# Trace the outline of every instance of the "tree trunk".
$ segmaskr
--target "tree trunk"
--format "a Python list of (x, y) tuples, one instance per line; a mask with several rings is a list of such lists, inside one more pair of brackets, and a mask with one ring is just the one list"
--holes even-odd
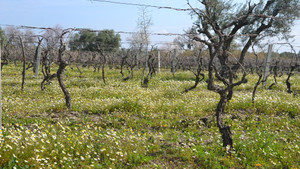
[(292, 88), (291, 90), (291, 85), (290, 81), (289, 81), (292, 75), (293, 75), (293, 71), (300, 65), (297, 64), (292, 66), (291, 65), (291, 70), (289, 71), (288, 76), (286, 80), (287, 90), (287, 92), (291, 94), (292, 92), (293, 94)]
[(260, 83), (261, 85), (263, 75), (262, 74), (258, 74), (259, 76), (258, 80), (254, 87), (252, 94), (252, 101), (253, 105), (255, 101), (255, 96), (257, 88), (259, 85)]
[(221, 116), (224, 112), (227, 101), (227, 97), (226, 93), (228, 93), (224, 91), (219, 93), (220, 95), (220, 100), (217, 107), (216, 112), (217, 125), (222, 136), (223, 143), (223, 147), (231, 146), (229, 148), (230, 152), (233, 148), (233, 143), (232, 134), (229, 126), (224, 126), (223, 123)]
[(57, 76), (59, 84), (65, 96), (66, 104), (69, 109), (71, 108), (71, 98), (69, 93), (64, 83), (63, 82), (62, 76), (65, 68), (68, 65), (66, 64), (62, 62), (62, 63), (59, 64), (59, 68), (57, 72)]
[(204, 74), (201, 74), (202, 78), (203, 79), (200, 79), (200, 75), (196, 75), (195, 84), (189, 88), (185, 89), (182, 93), (186, 93), (196, 88), (200, 81), (202, 81), (204, 78)]
[(105, 84), (106, 84), (105, 77), (105, 67), (106, 61), (106, 57), (107, 56), (103, 55), (103, 59), (102, 70), (102, 79), (104, 83)]
[(229, 57), (222, 55), (218, 55), (218, 58), (221, 65), (221, 69), (219, 73), (221, 76), (221, 77), (225, 77), (225, 78), (229, 77), (229, 73), (228, 70), (229, 70), (227, 66), (227, 58)]
[(125, 63), (126, 57), (127, 56), (123, 57), (123, 55), (121, 56), (122, 58), (120, 68), (121, 69), (120, 72), (122, 76), (123, 77), (124, 77), (123, 68)]
[(58, 58), (59, 62), (59, 67), (57, 71), (57, 76), (59, 84), (65, 96), (65, 98), (66, 104), (69, 109), (71, 108), (71, 98), (69, 93), (63, 81), (62, 76), (66, 67), (68, 64), (63, 60), (64, 54), (66, 47), (64, 43), (63, 44), (63, 39), (62, 39), (64, 34), (62, 34), (60, 38), (60, 46)]
[(26, 66), (26, 59), (24, 46), (22, 37), (20, 35), (19, 39), (20, 37), (20, 41), (22, 50), (23, 59), (22, 57), (23, 64), (22, 79), (21, 90), (25, 89), (24, 88), (25, 80)]

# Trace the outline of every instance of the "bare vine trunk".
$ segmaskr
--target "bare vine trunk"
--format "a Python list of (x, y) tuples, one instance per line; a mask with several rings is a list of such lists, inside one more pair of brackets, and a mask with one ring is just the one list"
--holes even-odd
[(292, 66), (291, 65), (291, 70), (289, 71), (288, 76), (286, 80), (287, 92), (291, 94), (292, 93), (293, 93), (292, 89), (291, 88), (291, 84), (289, 80), (290, 80), (291, 76), (293, 76), (293, 71), (300, 65), (297, 64)]
[(252, 94), (252, 101), (253, 105), (255, 101), (255, 96), (257, 88), (261, 83), (262, 81), (262, 76), (263, 78), (262, 73), (261, 73), (257, 75), (259, 76), (259, 77), (257, 82), (254, 87)]
[(222, 136), (223, 143), (223, 147), (225, 147), (230, 146), (230, 150), (234, 149), (233, 148), (233, 144), (232, 135), (230, 128), (230, 126), (224, 126), (223, 123), (221, 116), (224, 112), (227, 101), (227, 97), (226, 93), (228, 92), (222, 91), (224, 92), (218, 94), (220, 94), (220, 99), (217, 107), (216, 112), (217, 125)]
[(24, 46), (22, 37), (20, 35), (19, 39), (20, 37), (20, 41), (22, 50), (23, 59), (22, 57), (23, 64), (22, 79), (21, 90), (25, 89), (24, 88), (25, 81), (26, 67), (26, 59)]
[(195, 83), (194, 85), (189, 88), (185, 89), (182, 93), (186, 93), (194, 89), (198, 86), (199, 82), (203, 80), (204, 78), (204, 74), (202, 74), (202, 78), (201, 80), (199, 76), (196, 76)]
[(63, 81), (62, 76), (67, 65), (68, 65), (63, 59), (66, 48), (65, 44), (63, 42), (63, 35), (68, 32), (64, 32), (61, 36), (60, 39), (60, 45), (58, 58), (59, 62), (59, 67), (57, 71), (57, 76), (59, 84), (65, 96), (65, 98), (66, 104), (69, 109), (71, 108), (71, 98), (69, 93)]
[(67, 66), (67, 64), (63, 62), (62, 61), (59, 65), (59, 68), (57, 72), (57, 76), (59, 84), (65, 96), (65, 98), (66, 104), (68, 108), (71, 108), (71, 98), (69, 93), (63, 81), (62, 76), (66, 66)]
[(107, 56), (103, 55), (103, 59), (102, 70), (102, 79), (104, 83), (105, 84), (106, 84), (105, 75), (105, 67), (106, 61), (106, 57)]

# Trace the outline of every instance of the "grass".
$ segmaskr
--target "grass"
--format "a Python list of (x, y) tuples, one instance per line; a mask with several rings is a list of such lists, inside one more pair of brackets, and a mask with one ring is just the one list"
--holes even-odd
[[(64, 79), (72, 98), (72, 109), (68, 110), (65, 105), (64, 97), (56, 80), (43, 91), (40, 90), (41, 74), (38, 79), (33, 78), (32, 71), (28, 71), (25, 87), (21, 92), (21, 68), (10, 65), (3, 68), (2, 75), (2, 97), (3, 127), (0, 143), (0, 168), (145, 168), (291, 168), (299, 168), (300, 124), (299, 116), (300, 108), (300, 97), (287, 94), (284, 82), (286, 76), (280, 77), (274, 90), (267, 90), (260, 86), (257, 92), (255, 105), (251, 103), (251, 93), (257, 77), (253, 75), (248, 76), (249, 83), (237, 87), (233, 98), (225, 109), (228, 113), (224, 115), (225, 123), (230, 125), (233, 133), (235, 153), (231, 154), (226, 153), (226, 149), (222, 149), (222, 141), (217, 127), (213, 119), (214, 110), (218, 101), (218, 95), (206, 89), (206, 84), (201, 82), (195, 90), (185, 94), (180, 93), (187, 87), (193, 85), (193, 75), (189, 72), (177, 72), (174, 78), (167, 70), (155, 76), (151, 79), (147, 89), (141, 87), (140, 82), (141, 72), (135, 72), (135, 78), (124, 83), (118, 70), (107, 70), (107, 84), (103, 84), (100, 73), (94, 72), (90, 69), (84, 68), (82, 75), (74, 69), (67, 68)], [(300, 91), (300, 76), (296, 75), (291, 78), (292, 88), (296, 91)], [(207, 126), (200, 120), (205, 117), (213, 121)]]

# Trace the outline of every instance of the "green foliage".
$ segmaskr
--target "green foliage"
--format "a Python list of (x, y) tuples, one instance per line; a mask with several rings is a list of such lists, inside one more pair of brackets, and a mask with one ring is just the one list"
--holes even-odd
[[(233, 135), (235, 152), (229, 154), (222, 147), (222, 141), (217, 127), (214, 121), (214, 111), (218, 98), (217, 94), (207, 90), (205, 82), (199, 84), (198, 88), (185, 94), (181, 94), (185, 87), (193, 84), (191, 73), (179, 71), (174, 78), (168, 70), (164, 70), (152, 79), (147, 89), (140, 88), (140, 78), (135, 78), (123, 83), (118, 70), (107, 70), (108, 74), (106, 86), (99, 79), (99, 73), (83, 67), (81, 77), (76, 70), (66, 69), (66, 84), (72, 97), (73, 107), (69, 111), (65, 106), (64, 97), (56, 81), (46, 87), (45, 92), (40, 90), (40, 79), (35, 79), (33, 73), (29, 70), (24, 91), (20, 90), (19, 72), (22, 66), (7, 65), (3, 70), (2, 86), (3, 120), (4, 127), (0, 137), (0, 168), (107, 168), (259, 168), (299, 168), (299, 140), (300, 122), (299, 118), (300, 106), (300, 97), (296, 97), (286, 92), (285, 83), (286, 76), (279, 77), (277, 87), (272, 90), (267, 90), (259, 85), (255, 105), (251, 104), (251, 92), (257, 76), (248, 75), (249, 82), (237, 87), (232, 100), (228, 104), (224, 118), (224, 123), (230, 125)], [(296, 73), (291, 80), (294, 92), (300, 90), (300, 76)], [(205, 117), (209, 118), (207, 125), (200, 119)], [(136, 72), (137, 76), (142, 72)]]
[(71, 50), (79, 50), (92, 51), (93, 49), (93, 44), (91, 44), (95, 41), (96, 33), (94, 32), (84, 31), (80, 31), (80, 32), (73, 35), (70, 40), (70, 46), (69, 46)]
[(102, 30), (104, 31), (96, 32), (98, 33), (87, 31), (80, 31), (80, 32), (73, 35), (70, 41), (70, 46), (69, 46), (71, 50), (75, 50), (94, 51), (100, 51), (100, 50), (104, 52), (113, 52), (119, 49), (120, 45), (120, 36), (119, 34), (115, 34), (113, 30)]

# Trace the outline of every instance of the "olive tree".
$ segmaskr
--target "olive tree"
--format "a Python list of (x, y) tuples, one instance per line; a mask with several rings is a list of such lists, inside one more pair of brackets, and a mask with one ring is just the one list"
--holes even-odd
[[(209, 54), (208, 75), (207, 88), (219, 94), (220, 98), (215, 113), (218, 128), (222, 136), (223, 143), (223, 147), (230, 146), (229, 150), (233, 150), (233, 142), (230, 127), (223, 124), (222, 114), (224, 114), (226, 105), (233, 95), (233, 88), (247, 82), (246, 76), (247, 74), (243, 65), (246, 53), (253, 43), (258, 40), (262, 40), (263, 38), (277, 36), (281, 35), (285, 37), (290, 31), (291, 27), (300, 14), (299, 10), (300, 6), (299, 0), (270, 0), (266, 1), (260, 0), (257, 4), (247, 0), (244, 4), (236, 4), (231, 1), (215, 0), (198, 0), (199, 4), (197, 8), (193, 6), (187, 1), (192, 10), (191, 15), (196, 16), (197, 20), (195, 21), (194, 26), (199, 36), (195, 36), (194, 40), (201, 42), (206, 45)], [(230, 51), (233, 44), (234, 40), (241, 40), (242, 42), (241, 51), (236, 59), (232, 56)], [(229, 57), (233, 57), (235, 61), (229, 61)], [(242, 73), (239, 77), (238, 70), (242, 70)], [(217, 84), (216, 79), (221, 82)]]
[(105, 65), (108, 59), (113, 56), (113, 53), (119, 50), (121, 40), (120, 35), (115, 33), (114, 30), (104, 30), (96, 32), (91, 30), (79, 30), (78, 34), (74, 34), (69, 42), (71, 50), (76, 50), (91, 51), (99, 53), (101, 56), (100, 61), (101, 59), (102, 67), (102, 77), (104, 84), (105, 82), (105, 70), (104, 72)]

